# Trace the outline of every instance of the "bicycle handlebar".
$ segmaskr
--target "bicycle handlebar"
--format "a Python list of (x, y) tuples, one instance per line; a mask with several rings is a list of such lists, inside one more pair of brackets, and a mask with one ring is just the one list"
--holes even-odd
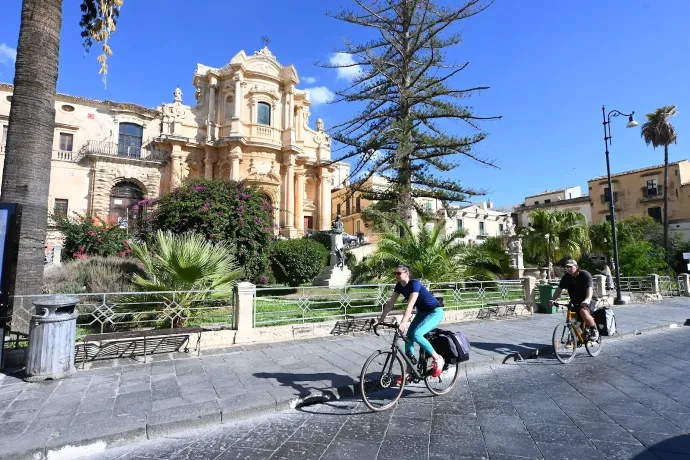
[(392, 328), (394, 329), (398, 329), (399, 327), (396, 320), (392, 322), (388, 323), (384, 322), (378, 322), (373, 326), (373, 330), (375, 334), (375, 335), (380, 336), (377, 329), (379, 326), (384, 327)]

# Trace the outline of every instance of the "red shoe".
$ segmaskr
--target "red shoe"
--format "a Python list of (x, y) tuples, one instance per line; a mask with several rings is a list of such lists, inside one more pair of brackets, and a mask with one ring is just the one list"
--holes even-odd
[(442, 374), (444, 365), (445, 364), (442, 357), (440, 360), (434, 360), (432, 366), (432, 376), (434, 377), (438, 377)]
[(402, 375), (401, 377), (398, 377), (395, 381), (395, 385), (398, 386), (402, 386), (403, 379)]

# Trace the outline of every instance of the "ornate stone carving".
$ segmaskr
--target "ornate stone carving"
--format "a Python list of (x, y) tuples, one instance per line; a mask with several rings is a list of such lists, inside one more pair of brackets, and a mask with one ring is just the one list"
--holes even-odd
[(317, 118), (316, 124), (316, 128), (317, 132), (324, 132), (324, 124), (321, 118)]
[(269, 96), (276, 100), (280, 99), (280, 93), (274, 88), (270, 88), (266, 85), (254, 84), (249, 90), (249, 94), (264, 94)]
[(180, 88), (178, 86), (174, 91), (174, 102), (178, 103), (182, 103), (182, 98), (183, 94)]

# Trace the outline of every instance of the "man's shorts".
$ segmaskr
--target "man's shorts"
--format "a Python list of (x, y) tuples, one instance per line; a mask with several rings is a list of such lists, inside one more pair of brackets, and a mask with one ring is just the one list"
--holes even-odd
[[(574, 311), (577, 312), (577, 317), (578, 321), (582, 322), (584, 320), (583, 319), (580, 314), (580, 309), (581, 309), (580, 305), (574, 306), (571, 304), (569, 308), (570, 311)], [(590, 314), (593, 314), (597, 307), (598, 300), (596, 299), (592, 299), (589, 304), (589, 308), (588, 309)]]

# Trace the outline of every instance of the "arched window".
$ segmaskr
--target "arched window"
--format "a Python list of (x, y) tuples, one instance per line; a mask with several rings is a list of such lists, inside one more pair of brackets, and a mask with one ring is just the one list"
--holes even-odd
[(125, 229), (129, 220), (137, 217), (139, 210), (137, 204), (144, 198), (142, 190), (139, 185), (133, 182), (125, 181), (121, 181), (111, 188), (110, 198), (109, 221), (118, 223)]
[(120, 123), (119, 127), (118, 150), (118, 155), (121, 156), (140, 158), (143, 135), (143, 127), (133, 123)]
[(258, 110), (257, 123), (262, 125), (271, 126), (271, 107), (268, 103), (262, 102), (258, 102)]

